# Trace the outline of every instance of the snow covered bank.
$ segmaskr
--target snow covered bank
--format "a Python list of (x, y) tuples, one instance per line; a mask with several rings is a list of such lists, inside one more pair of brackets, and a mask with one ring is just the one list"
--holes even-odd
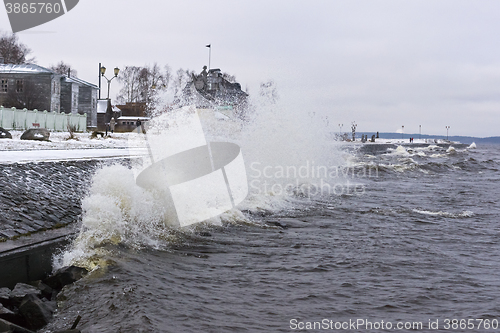
[(91, 133), (74, 133), (74, 136), (79, 140), (66, 140), (69, 136), (69, 132), (50, 132), (50, 142), (24, 140), (20, 140), (23, 131), (9, 131), (12, 135), (12, 139), (0, 139), (0, 151), (14, 151), (37, 150), (45, 150), (49, 149), (53, 150), (84, 149), (122, 148), (128, 147), (128, 138), (129, 133), (114, 133), (105, 138), (99, 137), (95, 139), (91, 139)]
[(50, 142), (22, 140), (19, 139), (23, 132), (19, 131), (11, 131), (13, 139), (4, 139), (0, 140), (0, 163), (19, 163), (49, 161), (61, 161), (91, 159), (116, 158), (141, 155), (144, 151), (138, 148), (129, 147), (128, 136), (131, 133), (115, 133), (105, 138), (97, 138), (91, 139), (91, 133), (75, 133), (74, 135), (79, 140), (66, 140), (70, 135), (66, 132), (52, 132), (50, 136)]

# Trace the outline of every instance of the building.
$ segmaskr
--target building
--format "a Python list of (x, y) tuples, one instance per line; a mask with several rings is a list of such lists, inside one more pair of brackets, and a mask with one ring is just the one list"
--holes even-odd
[(33, 64), (0, 64), (0, 105), (7, 107), (25, 108), (30, 110), (37, 109), (41, 111), (60, 112), (61, 77), (63, 76), (55, 73), (49, 69)]
[(117, 105), (117, 106), (121, 111), (121, 116), (140, 117), (146, 117), (146, 103), (144, 102), (126, 102), (126, 104), (124, 105)]
[(128, 102), (124, 105), (117, 105), (116, 107), (120, 110), (120, 114), (116, 121), (117, 121), (116, 125), (115, 130), (119, 132), (125, 132), (134, 131), (137, 127), (135, 122), (139, 119), (143, 124), (150, 120), (150, 118), (146, 116), (146, 102), (136, 102), (134, 103)]
[(207, 73), (205, 65), (203, 71), (198, 75), (192, 75), (192, 81), (187, 84), (183, 91), (184, 104), (194, 104), (199, 108), (208, 108), (215, 107), (229, 109), (244, 109), (246, 106), (248, 94), (241, 90), (241, 85), (238, 83), (232, 83), (225, 79), (220, 69), (210, 69)]
[(97, 103), (99, 87), (76, 77), (66, 76), (61, 77), (61, 84), (60, 111), (66, 113), (70, 113), (87, 114), (87, 128), (97, 128)]
[[(106, 124), (110, 123), (111, 118), (115, 118), (115, 122), (121, 115), (121, 110), (115, 106), (111, 104), (111, 99), (101, 99), (97, 101), (97, 131), (106, 131)], [(115, 125), (115, 129), (117, 129), (116, 127)]]
[(76, 77), (72, 77), (58, 74), (51, 70), (35, 64), (0, 64), (0, 105), (7, 107), (25, 108), (29, 110), (36, 109), (42, 111), (87, 114), (87, 128), (97, 127), (97, 97), (99, 88), (95, 85), (87, 82)]

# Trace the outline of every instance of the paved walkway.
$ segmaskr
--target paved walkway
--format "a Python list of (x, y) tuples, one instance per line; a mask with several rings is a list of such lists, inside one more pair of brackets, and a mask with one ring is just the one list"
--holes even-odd
[(142, 155), (145, 152), (144, 149), (136, 148), (127, 149), (125, 148), (117, 148), (113, 149), (84, 149), (62, 150), (35, 150), (13, 151), (0, 151), (0, 163), (22, 163), (31, 162), (54, 161), (88, 160), (91, 159), (116, 158), (121, 158), (130, 156), (133, 157)]

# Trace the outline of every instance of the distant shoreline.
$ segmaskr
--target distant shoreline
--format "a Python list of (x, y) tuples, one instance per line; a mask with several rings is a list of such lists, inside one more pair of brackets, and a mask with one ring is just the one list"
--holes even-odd
[[(402, 138), (402, 133), (395, 133), (379, 132), (379, 137), (385, 139), (397, 139), (409, 141), (409, 138), (412, 137), (416, 140), (417, 139), (433, 139), (446, 140), (446, 136), (440, 135), (433, 135), (421, 134), (423, 135), (415, 134), (408, 134), (404, 133)], [(480, 138), (481, 137), (461, 136), (449, 136), (448, 140), (462, 143), (467, 144), (476, 143), (483, 143), (500, 144), (500, 136)], [(369, 139), (378, 132), (356, 132), (356, 140), (360, 140), (361, 135), (367, 135)], [(352, 133), (348, 132), (349, 136)]]

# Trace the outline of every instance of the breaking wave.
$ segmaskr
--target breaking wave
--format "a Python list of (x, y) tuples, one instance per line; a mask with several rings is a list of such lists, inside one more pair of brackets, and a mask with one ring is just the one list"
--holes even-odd
[[(334, 184), (340, 181), (326, 174), (318, 178), (316, 170), (332, 172), (347, 162), (335, 143), (328, 139), (328, 129), (323, 120), (306, 113), (285, 109), (274, 104), (261, 107), (259, 111), (254, 113), (247, 122), (237, 119), (229, 121), (208, 116), (201, 119), (207, 141), (224, 141), (236, 143), (241, 147), (246, 165), (249, 185), (249, 193), (246, 200), (236, 208), (200, 224), (183, 228), (176, 227), (171, 208), (166, 205), (162, 197), (163, 192), (143, 189), (136, 184), (133, 167), (119, 164), (104, 166), (96, 171), (87, 195), (82, 200), (81, 231), (68, 250), (55, 258), (55, 267), (71, 264), (76, 264), (92, 269), (104, 265), (103, 259), (108, 252), (108, 245), (122, 245), (138, 249), (145, 248), (164, 248), (181, 240), (183, 235), (211, 225), (219, 226), (228, 223), (256, 223), (254, 217), (262, 213), (271, 214), (303, 206), (310, 189), (318, 186), (319, 182)], [(172, 112), (170, 125), (182, 122), (183, 112)], [(280, 170), (286, 170), (290, 172), (278, 174)]]

